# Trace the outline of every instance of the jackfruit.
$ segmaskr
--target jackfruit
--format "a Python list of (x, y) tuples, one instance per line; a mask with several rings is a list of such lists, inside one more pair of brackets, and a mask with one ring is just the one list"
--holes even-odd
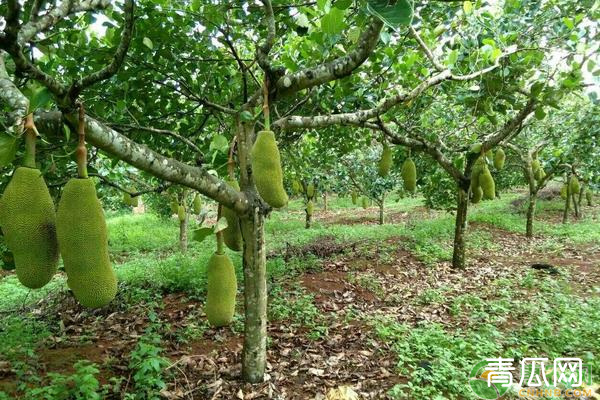
[(567, 184), (564, 184), (561, 188), (560, 195), (563, 200), (567, 200), (568, 188)]
[(309, 183), (307, 186), (307, 188), (306, 193), (308, 198), (311, 199), (314, 197), (315, 193), (315, 188), (314, 183)]
[(478, 154), (481, 153), (482, 147), (482, 143), (480, 142), (476, 142), (478, 143), (475, 143), (471, 146), (469, 151), (472, 153)]
[(578, 179), (576, 176), (572, 176), (570, 180), (570, 189), (571, 193), (578, 194), (579, 194), (580, 190), (580, 184)]
[(476, 204), (480, 202), (483, 196), (483, 191), (481, 187), (480, 186), (476, 186), (472, 191), (471, 203)]
[(411, 158), (407, 158), (404, 162), (401, 169), (401, 174), (404, 184), (404, 188), (409, 192), (414, 192), (416, 189), (416, 166), (414, 162)]
[(33, 289), (41, 288), (48, 283), (56, 272), (59, 254), (56, 233), (56, 216), (53, 202), (40, 170), (24, 167), (19, 167), (15, 171), (0, 201), (0, 221), (6, 245), (13, 254), (16, 273), (19, 280), (24, 286)]
[(312, 200), (309, 200), (307, 203), (306, 208), (306, 212), (308, 216), (312, 216), (314, 212), (314, 204)]
[(474, 164), (471, 173), (471, 188), (472, 192), (476, 191), (478, 187), (480, 188), (479, 178), (481, 173), (482, 172), (485, 165), (485, 163), (482, 158), (479, 158)]
[(117, 290), (117, 279), (110, 262), (108, 248), (108, 237), (105, 219), (101, 204), (97, 197), (94, 182), (90, 179), (75, 178), (68, 181), (64, 188), (58, 207), (57, 218), (57, 231), (58, 241), (68, 279), (67, 283), (77, 300), (85, 307), (96, 308), (102, 307), (109, 303), (115, 297)]
[(367, 197), (362, 197), (362, 204), (361, 204), (363, 209), (367, 209), (369, 205), (369, 201), (368, 201)]
[(494, 161), (494, 155), (492, 150), (491, 149), (487, 151), (486, 150), (485, 156), (488, 162), (491, 163)]
[(352, 204), (355, 205), (357, 204), (358, 195), (357, 194), (354, 190), (351, 194)]
[(485, 165), (482, 171), (479, 176), (479, 185), (483, 192), (483, 200), (493, 200), (495, 197), (495, 183), (491, 174), (488, 167)]
[(294, 180), (292, 183), (292, 189), (295, 194), (301, 193), (301, 185), (299, 181), (298, 180)]
[(593, 205), (593, 192), (588, 188), (586, 191), (586, 199), (588, 207)]
[(251, 151), (253, 176), (256, 187), (262, 199), (272, 207), (277, 208), (284, 207), (288, 202), (288, 198), (283, 185), (283, 175), (280, 158), (280, 154), (273, 131), (260, 131), (254, 144)]
[(200, 214), (202, 207), (202, 202), (201, 198), (199, 194), (196, 194), (193, 200), (192, 208), (195, 215), (196, 213), (196, 215)]
[(176, 200), (172, 200), (170, 203), (170, 209), (172, 214), (176, 214), (178, 213), (179, 205), (178, 201)]
[(184, 222), (186, 217), (186, 211), (184, 206), (182, 205), (180, 205), (178, 206), (177, 215), (180, 222)]
[[(238, 215), (233, 210), (223, 206), (221, 212), (223, 217), (226, 217), (228, 227), (224, 229), (223, 234), (224, 241), (227, 247), (234, 251), (241, 251), (243, 247), (243, 240), (242, 238), (240, 224)], [(234, 180), (228, 180), (227, 183), (236, 190), (239, 191), (240, 189), (238, 182)]]
[(235, 311), (237, 288), (237, 282), (234, 267), (230, 259), (227, 255), (223, 254), (214, 253), (209, 260), (207, 267), (207, 294), (205, 310), (210, 325), (220, 327), (228, 325), (232, 322)]
[(540, 169), (541, 165), (540, 161), (538, 159), (534, 159), (532, 162), (532, 170), (534, 174)]
[(539, 182), (538, 183), (542, 181), (545, 178), (546, 174), (544, 169), (540, 166), (534, 173), (534, 179)]
[(494, 158), (494, 167), (498, 170), (499, 170), (503, 169), (505, 162), (505, 152), (501, 148), (496, 151)]
[(393, 160), (393, 156), (392, 151), (386, 144), (384, 144), (382, 154), (378, 164), (378, 172), (379, 176), (384, 177), (388, 176), (392, 165)]
[(137, 196), (131, 197), (130, 195), (129, 205), (133, 207), (138, 207), (139, 203), (139, 196)]

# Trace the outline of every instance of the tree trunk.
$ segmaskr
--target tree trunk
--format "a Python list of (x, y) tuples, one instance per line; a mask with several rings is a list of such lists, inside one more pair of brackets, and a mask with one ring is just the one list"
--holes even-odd
[(305, 212), (305, 228), (307, 229), (311, 228), (312, 220), (312, 215), (309, 215), (309, 214), (306, 209)]
[(468, 190), (461, 187), (458, 187), (458, 192), (456, 217), (452, 266), (456, 269), (465, 269), (465, 234), (467, 221), (468, 201)]
[[(570, 208), (570, 203), (571, 195), (570, 190), (570, 186), (567, 182), (567, 190), (565, 203), (565, 207), (563, 212), (563, 216), (562, 223), (566, 224), (568, 220), (568, 212)], [(569, 180), (566, 181), (569, 182)]]
[(384, 214), (385, 198), (385, 194), (383, 194), (381, 200), (379, 204), (379, 225), (383, 225), (384, 223)]
[(531, 238), (533, 237), (533, 225), (535, 213), (537, 198), (537, 192), (530, 192), (527, 212), (526, 233), (526, 237)]
[(577, 196), (576, 192), (571, 194), (573, 206), (576, 218), (579, 218), (579, 206), (577, 200)]
[(179, 228), (180, 228), (179, 233), (179, 245), (181, 252), (185, 252), (187, 251), (188, 243), (188, 237), (187, 230), (189, 219), (189, 213), (186, 212), (184, 221), (180, 221)]
[(243, 263), (244, 279), (245, 319), (244, 342), (242, 358), (242, 376), (245, 382), (255, 383), (263, 382), (266, 363), (267, 319), (267, 299), (266, 266), (264, 227), (264, 217), (257, 206), (252, 215), (241, 218), (241, 226), (244, 243)]
[(323, 200), (324, 204), (323, 211), (328, 211), (328, 199), (327, 192), (323, 192)]

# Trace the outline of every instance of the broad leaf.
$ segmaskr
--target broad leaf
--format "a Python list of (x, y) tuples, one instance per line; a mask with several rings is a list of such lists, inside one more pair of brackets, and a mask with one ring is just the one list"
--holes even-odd
[(395, 29), (396, 29), (402, 26), (407, 26), (411, 24), (413, 16), (413, 5), (407, 0), (399, 0), (394, 4), (390, 5), (389, 0), (367, 0), (367, 12), (372, 15), (378, 18), (387, 25)]
[(10, 164), (14, 159), (16, 154), (17, 146), (17, 138), (8, 134), (4, 133), (0, 133), (0, 167), (4, 167)]
[(205, 240), (206, 238), (214, 233), (214, 229), (212, 228), (205, 227), (194, 230), (192, 234), (192, 238), (194, 241), (201, 242)]
[(332, 8), (328, 14), (324, 15), (321, 19), (321, 27), (323, 32), (329, 34), (338, 34), (342, 32), (346, 26), (344, 19), (344, 11), (337, 8)]
[(217, 233), (223, 230), (228, 227), (228, 224), (226, 218), (222, 217), (217, 221), (217, 222), (214, 227), (214, 232)]

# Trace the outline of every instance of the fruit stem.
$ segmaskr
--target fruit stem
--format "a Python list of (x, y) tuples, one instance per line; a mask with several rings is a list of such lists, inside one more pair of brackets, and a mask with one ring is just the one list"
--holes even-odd
[[(216, 254), (220, 255), (224, 254), (224, 243), (223, 232), (222, 230), (216, 233), (217, 247)], [(220, 219), (222, 214), (222, 206), (220, 203), (218, 207), (217, 224)]]
[(234, 179), (234, 169), (236, 164), (234, 158), (234, 151), (237, 141), (237, 136), (238, 135), (234, 136), (230, 144), (228, 159), (227, 167), (228, 171), (228, 175), (230, 179)]
[(79, 108), (78, 131), (78, 145), (76, 151), (76, 158), (78, 173), (78, 178), (88, 178), (87, 167), (87, 151), (85, 141), (85, 117), (83, 104), (79, 103)]
[(263, 89), (263, 105), (264, 125), (264, 129), (267, 131), (271, 130), (270, 129), (270, 122), (269, 99), (269, 80), (267, 75), (265, 74)]
[(25, 151), (23, 163), (24, 166), (30, 168), (36, 168), (36, 150), (37, 130), (34, 123), (33, 118), (33, 114), (31, 113), (27, 115), (24, 125), (25, 133), (24, 131), (25, 139)]

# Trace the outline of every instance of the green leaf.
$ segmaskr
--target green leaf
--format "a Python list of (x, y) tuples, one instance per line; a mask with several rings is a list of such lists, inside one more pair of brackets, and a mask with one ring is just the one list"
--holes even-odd
[(50, 92), (47, 87), (42, 87), (34, 92), (30, 100), (29, 113), (33, 112), (39, 109), (43, 109), (47, 107), (50, 103), (52, 99), (52, 96)]
[(328, 14), (324, 15), (321, 19), (321, 27), (323, 32), (329, 34), (338, 34), (342, 32), (346, 26), (344, 19), (344, 11), (337, 8), (332, 8)]
[(413, 5), (407, 0), (398, 0), (395, 4), (389, 5), (389, 0), (367, 0), (367, 12), (372, 15), (380, 19), (384, 23), (394, 29), (397, 29), (402, 26), (407, 26), (411, 24), (413, 16)]
[(212, 227), (205, 227), (194, 230), (192, 234), (192, 240), (200, 242), (204, 241), (206, 238), (214, 233), (214, 231)]
[(227, 153), (229, 149), (229, 143), (226, 137), (222, 135), (216, 134), (212, 139), (210, 146), (210, 150), (213, 151), (219, 151), (223, 153)]
[(544, 83), (542, 82), (535, 82), (531, 87), (531, 96), (535, 98), (537, 98), (540, 94), (544, 86)]
[(223, 230), (229, 226), (225, 217), (221, 217), (214, 226), (214, 233), (217, 233)]
[(542, 107), (537, 107), (535, 111), (535, 117), (539, 120), (545, 119), (546, 113)]
[(353, 0), (336, 0), (333, 5), (334, 7), (339, 9), (342, 10), (348, 9), (352, 4)]
[(564, 17), (563, 20), (563, 22), (568, 29), (570, 30), (574, 29), (574, 24), (573, 20), (567, 17)]
[(0, 167), (4, 167), (10, 164), (14, 159), (16, 154), (17, 146), (17, 138), (11, 135), (4, 133), (0, 133)]
[(452, 50), (448, 55), (447, 64), (448, 66), (452, 66), (457, 62), (458, 58), (458, 51), (456, 50)]
[(465, 14), (471, 14), (473, 10), (473, 5), (471, 1), (464, 1), (463, 4), (463, 9)]
[(324, 10), (327, 6), (328, 2), (328, 0), (317, 0), (317, 5), (320, 10)]
[(147, 47), (152, 50), (153, 48), (153, 43), (151, 39), (147, 37), (144, 37), (143, 40), (143, 44)]
[(254, 118), (253, 117), (252, 113), (246, 110), (240, 113), (240, 119), (243, 121), (250, 121)]

